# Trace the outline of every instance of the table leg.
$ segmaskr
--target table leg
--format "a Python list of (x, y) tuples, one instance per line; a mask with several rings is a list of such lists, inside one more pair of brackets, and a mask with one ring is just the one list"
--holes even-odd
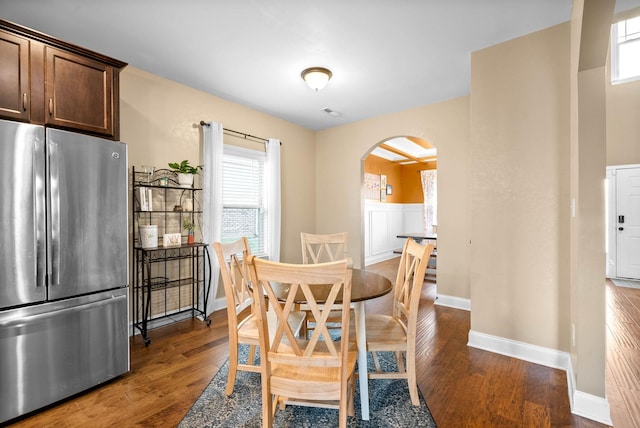
[(354, 302), (354, 307), (356, 326), (356, 337), (358, 352), (358, 371), (362, 420), (369, 420), (369, 394), (368, 387), (366, 337), (365, 310), (364, 301), (360, 301), (358, 302)]

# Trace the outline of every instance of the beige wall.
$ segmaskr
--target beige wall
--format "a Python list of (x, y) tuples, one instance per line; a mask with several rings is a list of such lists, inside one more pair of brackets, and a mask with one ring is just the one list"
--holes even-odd
[(421, 138), (436, 146), (438, 154), (438, 294), (470, 298), (468, 269), (469, 263), (469, 183), (468, 179), (469, 133), (469, 97), (455, 99), (326, 130), (317, 133), (316, 161), (317, 186), (316, 191), (316, 231), (320, 233), (349, 232), (349, 252), (353, 257), (355, 265), (359, 266), (363, 263), (362, 222), (363, 209), (361, 188), (363, 173), (363, 159), (381, 141), (398, 136), (411, 136)]
[(569, 24), (564, 24), (472, 53), (471, 102), (471, 284), (471, 327), (474, 331), (568, 352), (569, 348), (569, 162), (570, 158), (569, 117)]
[[(188, 159), (194, 164), (200, 164), (201, 132), (198, 123), (202, 120), (222, 123), (224, 127), (265, 138), (277, 138), (281, 140), (282, 192), (282, 233), (281, 258), (285, 261), (301, 261), (299, 231), (313, 231), (315, 227), (315, 137), (314, 132), (288, 122), (154, 75), (130, 66), (121, 72), (121, 140), (129, 145), (129, 166), (153, 165), (166, 168), (168, 163)], [(237, 138), (225, 136), (225, 143), (241, 144)], [(263, 149), (262, 145), (255, 143), (254, 148)]]

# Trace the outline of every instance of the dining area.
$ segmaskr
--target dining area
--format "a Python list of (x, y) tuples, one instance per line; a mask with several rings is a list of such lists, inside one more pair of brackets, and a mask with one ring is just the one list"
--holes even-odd
[[(302, 232), (301, 237), (302, 263), (285, 263), (266, 260), (252, 255), (246, 237), (227, 243), (214, 242), (213, 246), (220, 268), (225, 294), (229, 335), (229, 358), (224, 382), (220, 379), (219, 405), (240, 399), (249, 375), (255, 391), (259, 385), (261, 406), (260, 417), (262, 427), (281, 426), (283, 418), (294, 425), (303, 425), (311, 420), (314, 427), (324, 417), (331, 426), (374, 426), (387, 416), (377, 413), (381, 396), (395, 396), (400, 402), (395, 407), (402, 412), (403, 405), (416, 415), (418, 426), (436, 426), (419, 393), (416, 378), (416, 335), (418, 310), (427, 267), (434, 245), (421, 245), (411, 238), (405, 241), (394, 281), (382, 274), (354, 267), (347, 251), (347, 233), (321, 235)], [(385, 296), (391, 307), (382, 313), (366, 313), (366, 303)], [(400, 417), (407, 418), (407, 411)]]
[[(418, 308), (415, 346), (417, 383), (419, 387), (420, 407), (411, 404), (407, 379), (368, 379), (369, 405), (369, 421), (361, 418), (359, 379), (355, 379), (354, 415), (347, 418), (348, 427), (420, 427), (449, 426), (518, 426), (526, 419), (535, 426), (604, 426), (597, 424), (584, 425), (585, 419), (571, 414), (564, 371), (557, 370), (468, 347), (467, 343), (470, 326), (470, 312), (436, 304), (436, 284), (427, 274)], [(10, 426), (23, 427), (56, 426), (127, 426), (199, 428), (204, 427), (262, 427), (262, 385), (260, 372), (237, 370), (230, 396), (225, 393), (233, 348), (226, 309), (210, 313), (211, 325), (191, 317), (179, 322), (156, 328), (153, 337), (153, 346), (146, 346), (139, 334), (131, 338), (131, 372), (126, 376), (21, 420)], [(273, 426), (339, 426), (338, 410), (286, 405), (284, 410), (278, 408), (273, 421)], [(394, 295), (390, 292), (385, 295), (365, 301), (366, 315), (391, 315)], [(394, 284), (400, 268), (400, 256), (368, 266), (363, 270), (385, 276)], [(378, 357), (381, 367), (395, 367), (395, 352), (379, 352)], [(248, 362), (249, 345), (242, 343), (238, 348), (238, 358), (243, 363)], [(373, 356), (367, 351), (367, 364), (369, 375), (376, 371)], [(530, 407), (532, 400), (544, 405), (549, 419), (543, 419), (538, 407)], [(255, 355), (254, 366), (259, 366), (259, 349), (256, 341)], [(374, 330), (367, 322), (367, 337)]]

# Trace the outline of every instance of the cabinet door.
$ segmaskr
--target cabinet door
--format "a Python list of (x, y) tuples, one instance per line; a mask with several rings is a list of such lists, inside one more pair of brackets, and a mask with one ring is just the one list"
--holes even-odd
[(0, 31), (0, 116), (11, 119), (29, 120), (29, 41), (21, 37), (8, 33), (4, 31)]
[(110, 136), (114, 136), (114, 71), (113, 67), (103, 63), (46, 46), (46, 75), (45, 96), (48, 111), (46, 123)]

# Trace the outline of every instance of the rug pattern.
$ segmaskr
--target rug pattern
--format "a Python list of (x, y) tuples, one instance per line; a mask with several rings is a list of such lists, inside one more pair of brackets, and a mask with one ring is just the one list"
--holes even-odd
[[(224, 394), (228, 370), (227, 360), (178, 426), (184, 428), (235, 427), (261, 427), (261, 383), (259, 373), (238, 372), (234, 392), (228, 397)], [(406, 379), (381, 379), (369, 380), (370, 404), (370, 421), (360, 420), (359, 386), (356, 378), (354, 405), (356, 416), (348, 418), (348, 427), (437, 427), (421, 393), (420, 398), (421, 405), (417, 407), (411, 405)], [(324, 409), (289, 405), (285, 410), (277, 410), (274, 420), (274, 427), (325, 427), (338, 426), (338, 411), (333, 409)], [(386, 369), (397, 367), (393, 353), (380, 353), (380, 363)], [(246, 361), (247, 349), (241, 346), (240, 355), (241, 361)], [(374, 367), (371, 355), (367, 366)]]

